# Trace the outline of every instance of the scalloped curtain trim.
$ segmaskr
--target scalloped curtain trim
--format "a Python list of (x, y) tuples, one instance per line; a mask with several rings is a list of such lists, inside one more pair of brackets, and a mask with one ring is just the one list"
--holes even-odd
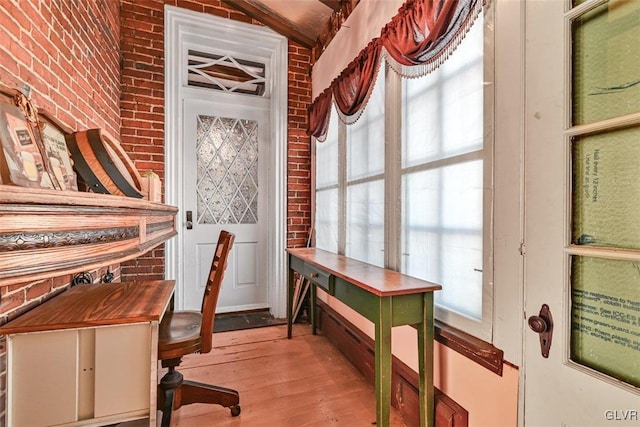
[(417, 78), (432, 72), (445, 62), (460, 44), (482, 10), (482, 0), (409, 0), (402, 5), (397, 14), (381, 31), (380, 37), (374, 38), (313, 102), (308, 109), (310, 123), (306, 133), (321, 142), (326, 139), (332, 103), (336, 105), (340, 120), (347, 124), (354, 124), (364, 111), (372, 91), (382, 61), (387, 61), (394, 71), (405, 78)]

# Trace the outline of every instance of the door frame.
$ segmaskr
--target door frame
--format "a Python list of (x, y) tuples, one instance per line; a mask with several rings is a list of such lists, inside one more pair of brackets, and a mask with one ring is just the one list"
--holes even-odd
[(269, 199), (267, 219), (266, 264), (268, 300), (273, 317), (283, 318), (286, 314), (286, 224), (287, 122), (288, 105), (287, 101), (288, 45), (287, 39), (267, 28), (165, 5), (164, 13), (165, 31), (164, 38), (165, 78), (164, 82), (165, 94), (165, 203), (178, 207), (177, 236), (166, 243), (165, 264), (165, 278), (177, 280), (175, 303), (177, 309), (183, 309), (184, 297), (182, 256), (184, 251), (184, 209), (181, 191), (183, 187), (182, 152), (179, 142), (182, 136), (183, 68), (180, 60), (183, 56), (183, 41), (185, 37), (233, 40), (240, 45), (260, 46), (272, 52), (270, 64), (271, 69), (270, 90), (270, 134), (271, 140), (268, 163), (270, 167), (269, 181), (266, 189)]

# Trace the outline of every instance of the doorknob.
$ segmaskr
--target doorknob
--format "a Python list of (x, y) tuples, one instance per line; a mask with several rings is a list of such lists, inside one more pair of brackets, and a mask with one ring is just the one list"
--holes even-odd
[(193, 228), (193, 222), (192, 215), (192, 211), (188, 210), (190, 211), (186, 211), (186, 228), (189, 230)]
[(539, 334), (541, 353), (544, 358), (548, 358), (551, 344), (553, 329), (553, 319), (549, 308), (547, 304), (543, 304), (538, 315), (530, 316), (528, 319), (528, 325), (533, 331)]

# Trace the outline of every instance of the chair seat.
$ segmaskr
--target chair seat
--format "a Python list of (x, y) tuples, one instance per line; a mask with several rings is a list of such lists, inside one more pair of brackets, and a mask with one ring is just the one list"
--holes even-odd
[(202, 317), (201, 312), (189, 311), (182, 311), (178, 312), (167, 312), (163, 318), (159, 328), (158, 351), (158, 360), (164, 360), (174, 358), (200, 351), (201, 340), (200, 336)]

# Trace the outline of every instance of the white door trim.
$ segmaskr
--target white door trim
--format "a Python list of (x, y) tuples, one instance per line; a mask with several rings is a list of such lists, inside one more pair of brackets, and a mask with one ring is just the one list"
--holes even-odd
[(225, 35), (243, 45), (254, 46), (259, 45), (272, 50), (271, 73), (271, 137), (273, 142), (269, 162), (271, 172), (267, 190), (269, 201), (267, 223), (267, 251), (268, 299), (273, 316), (281, 318), (285, 317), (286, 307), (286, 221), (287, 109), (288, 40), (267, 28), (195, 12), (171, 6), (165, 6), (164, 18), (165, 30), (165, 203), (178, 207), (177, 236), (166, 243), (165, 264), (166, 279), (175, 279), (177, 283), (175, 298), (176, 308), (181, 309), (184, 301), (183, 286), (183, 270), (180, 262), (184, 238), (184, 222), (181, 192), (182, 186), (182, 151), (179, 145), (181, 135), (183, 86), (181, 69), (182, 47), (181, 40), (186, 36), (196, 36), (214, 31), (216, 35)]

